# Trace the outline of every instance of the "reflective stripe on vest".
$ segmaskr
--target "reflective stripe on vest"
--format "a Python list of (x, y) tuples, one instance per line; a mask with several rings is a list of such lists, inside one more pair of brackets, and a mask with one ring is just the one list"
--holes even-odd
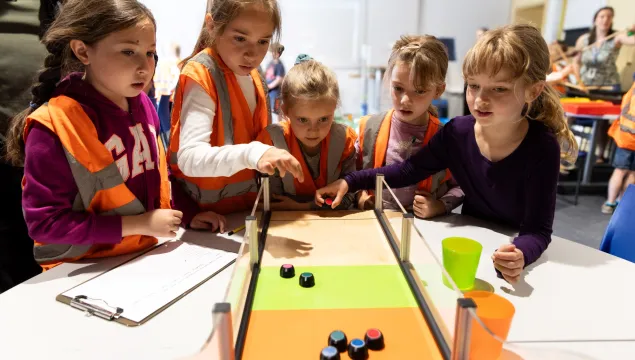
[[(340, 163), (346, 144), (347, 127), (343, 124), (333, 123), (329, 133), (330, 138), (328, 147), (327, 158), (327, 179), (326, 184), (329, 184), (340, 178), (341, 170)], [(285, 129), (281, 123), (268, 125), (266, 129), (275, 147), (290, 152), (285, 133)], [(286, 194), (297, 195), (293, 176), (288, 172), (282, 179), (283, 187)], [(307, 179), (305, 173), (305, 181), (313, 181), (313, 179)], [(291, 133), (287, 136), (296, 136)], [(302, 157), (299, 161), (305, 161)]]
[[(27, 120), (24, 137), (25, 141), (33, 121), (43, 124), (58, 136), (62, 145), (78, 190), (72, 209), (78, 212), (92, 212), (104, 215), (119, 215), (123, 216), (140, 214), (146, 211), (143, 205), (127, 187), (110, 152), (96, 137), (97, 132), (91, 120), (79, 104), (72, 99), (64, 96), (60, 96), (52, 99), (32, 113)], [(49, 263), (80, 258), (104, 247), (99, 245), (41, 244), (35, 238), (34, 257), (40, 263)], [(113, 246), (132, 250), (140, 250), (156, 243), (155, 238), (136, 235), (122, 238), (122, 243)], [(161, 195), (170, 193), (161, 191)], [(88, 158), (80, 159), (77, 155)], [(162, 204), (167, 200), (161, 199)]]
[(635, 134), (635, 103), (632, 101), (635, 87), (635, 84), (629, 93), (625, 95), (625, 100), (622, 109), (621, 117), (619, 120), (620, 126), (620, 130), (631, 134)]
[[(363, 169), (376, 168), (384, 164), (376, 164), (375, 156), (377, 149), (377, 142), (379, 133), (382, 129), (382, 124), (384, 124), (384, 131), (389, 131), (389, 126), (391, 119), (387, 117), (392, 116), (392, 111), (369, 116), (362, 125), (363, 128), (360, 129), (362, 153), (362, 163)], [(429, 189), (426, 183), (427, 179), (420, 182), (418, 188), (429, 192), (435, 194), (440, 187), (442, 183), (446, 182), (449, 178), (449, 174), (446, 169), (433, 174), (430, 178), (430, 182)], [(437, 124), (430, 121), (426, 135), (433, 135), (438, 130), (434, 128), (442, 128), (443, 124), (439, 123)], [(385, 149), (382, 156), (385, 160)]]
[[(209, 73), (214, 83), (218, 97), (218, 104), (222, 117), (222, 122), (224, 145), (234, 145), (234, 131), (232, 117), (231, 101), (228, 86), (223, 72), (216, 62), (214, 58), (207, 53), (203, 51), (194, 56), (190, 61), (198, 63), (204, 66)], [(243, 195), (248, 193), (257, 191), (257, 183), (255, 178), (251, 178), (247, 180), (228, 184), (222, 188), (218, 189), (202, 189), (194, 183), (182, 177), (176, 177), (178, 183), (182, 184), (186, 193), (199, 204), (204, 205), (216, 203), (225, 198)], [(178, 157), (176, 152), (171, 152), (169, 161), (171, 165), (178, 166)], [(268, 123), (271, 123), (271, 114), (268, 110)], [(268, 92), (266, 96), (267, 109), (269, 109)], [(262, 78), (260, 78), (265, 90), (267, 85)]]

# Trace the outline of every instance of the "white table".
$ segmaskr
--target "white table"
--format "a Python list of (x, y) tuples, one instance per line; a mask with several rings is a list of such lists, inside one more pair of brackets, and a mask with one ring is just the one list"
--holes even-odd
[[(635, 274), (635, 265), (585, 246), (555, 237), (549, 248), (537, 263), (530, 266), (522, 283), (514, 287), (497, 278), (491, 264), (490, 256), (499, 245), (509, 240), (510, 232), (465, 216), (452, 215), (430, 221), (416, 220), (415, 224), (438, 257), (441, 253), (441, 239), (450, 236), (468, 236), (483, 243), (483, 251), (477, 277), (492, 286), (495, 292), (509, 299), (515, 306), (516, 312), (508, 339), (512, 348), (502, 359), (519, 359), (518, 355), (525, 355), (527, 360), (608, 359), (631, 359), (635, 353), (635, 312), (629, 301), (635, 297), (635, 290), (630, 285)], [(64, 264), (42, 274), (0, 296), (0, 359), (11, 359), (174, 359), (196, 353), (211, 332), (211, 311), (213, 304), (223, 300), (233, 267), (228, 268), (140, 327), (127, 328), (117, 323), (85, 317), (77, 310), (55, 301), (55, 296), (125, 261), (127, 256), (102, 260), (96, 263)], [(229, 217), (231, 228), (239, 225), (245, 220), (243, 214)], [(210, 235), (210, 241), (226, 235)], [(232, 238), (240, 241), (243, 233)]]
[[(635, 308), (632, 303), (635, 298), (635, 289), (632, 285), (635, 274), (635, 264), (585, 246), (554, 236), (551, 244), (541, 258), (526, 269), (526, 274), (519, 284), (513, 286), (497, 277), (492, 265), (491, 254), (502, 244), (509, 242), (512, 231), (491, 225), (470, 217), (454, 214), (431, 221), (415, 219), (415, 224), (437, 256), (441, 259), (441, 240), (451, 236), (465, 236), (479, 241), (483, 247), (477, 278), (491, 285), (495, 293), (507, 298), (514, 304), (516, 311), (508, 337), (508, 341), (525, 350), (554, 349), (564, 350), (577, 354), (585, 354), (584, 359), (626, 359), (635, 357)], [(552, 357), (562, 359), (567, 358), (562, 353), (560, 357)]]
[[(174, 359), (197, 353), (210, 334), (212, 327), (211, 312), (214, 304), (224, 300), (227, 286), (231, 278), (233, 264), (142, 326), (129, 328), (114, 322), (110, 322), (94, 317), (85, 317), (81, 312), (55, 300), (57, 295), (129, 259), (132, 255), (120, 257), (60, 265), (0, 295), (0, 359), (96, 359)], [(245, 214), (228, 216), (229, 228), (233, 229), (244, 223)], [(210, 242), (218, 241), (219, 237), (229, 238), (241, 243), (243, 232), (232, 236), (209, 234)]]

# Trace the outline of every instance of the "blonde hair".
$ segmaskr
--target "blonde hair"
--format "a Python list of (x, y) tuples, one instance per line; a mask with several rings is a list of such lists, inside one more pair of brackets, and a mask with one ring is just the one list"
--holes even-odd
[[(394, 67), (399, 63), (404, 63), (411, 67), (410, 80), (415, 89), (426, 90), (431, 86), (438, 87), (444, 85), (448, 67), (448, 54), (445, 45), (434, 36), (426, 35), (421, 36), (403, 36), (394, 44), (385, 75), (385, 82), (389, 83)], [(429, 112), (434, 116), (438, 116), (436, 108), (430, 104)]]
[[(551, 71), (548, 47), (541, 34), (536, 28), (530, 25), (510, 25), (486, 32), (468, 52), (463, 63), (463, 74), (465, 78), (479, 74), (487, 74), (493, 77), (504, 68), (510, 71), (514, 80), (520, 79), (527, 85), (533, 85), (545, 81), (547, 74)], [(545, 86), (544, 89), (534, 102), (528, 103), (523, 111), (523, 115), (543, 123), (552, 131), (560, 144), (562, 156), (566, 161), (574, 163), (577, 157), (578, 146), (573, 134), (568, 127), (560, 101), (559, 94), (550, 86)]]
[(208, 30), (204, 21), (202, 28), (192, 54), (180, 63), (183, 65), (194, 56), (207, 47), (213, 47), (215, 40), (218, 36), (223, 34), (228, 24), (238, 16), (242, 10), (250, 6), (260, 6), (270, 16), (274, 26), (274, 38), (276, 42), (280, 35), (281, 29), (281, 16), (277, 0), (207, 0), (206, 14), (211, 14), (214, 26), (212, 33)]
[(330, 100), (338, 104), (340, 99), (339, 87), (335, 73), (318, 61), (311, 59), (299, 63), (293, 66), (285, 76), (281, 86), (280, 95), (282, 102), (283, 108), (288, 108), (294, 106), (296, 100)]

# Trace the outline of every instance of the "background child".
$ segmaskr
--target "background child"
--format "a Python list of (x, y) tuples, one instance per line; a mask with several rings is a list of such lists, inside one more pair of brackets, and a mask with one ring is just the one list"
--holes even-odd
[(270, 107), (276, 118), (273, 122), (277, 121), (278, 110), (278, 100), (280, 92), (280, 88), (286, 72), (284, 65), (280, 59), (280, 57), (284, 51), (284, 46), (278, 43), (271, 44), (271, 49), (272, 59), (266, 69), (265, 75), (270, 101)]
[(617, 146), (613, 162), (614, 171), (609, 182), (608, 191), (608, 199), (602, 206), (601, 211), (606, 214), (612, 214), (618, 202), (618, 198), (625, 191), (629, 184), (635, 183), (635, 102), (633, 98), (635, 91), (635, 83), (625, 95), (622, 102), (622, 113), (620, 118), (612, 124), (608, 133), (614, 140)]
[(530, 25), (514, 25), (488, 31), (467, 54), (463, 64), (463, 72), (468, 84), (467, 100), (472, 116), (455, 118), (433, 137), (423, 149), (405, 161), (378, 169), (368, 169), (349, 174), (344, 178), (316, 192), (317, 205), (323, 204), (323, 195), (337, 195), (332, 206), (337, 206), (343, 195), (349, 191), (374, 188), (375, 174), (382, 173), (390, 186), (397, 188), (413, 184), (448, 167), (466, 195), (461, 212), (487, 220), (503, 222), (519, 228), (519, 234), (511, 244), (502, 245), (493, 256), (495, 267), (507, 281), (517, 282), (524, 267), (537, 260), (550, 243), (555, 206), (561, 143), (569, 160), (573, 161), (577, 153), (577, 144), (566, 123), (557, 93), (545, 83), (546, 74), (550, 71), (548, 48), (539, 31)]
[[(424, 146), (434, 134), (442, 128), (443, 124), (438, 120), (436, 110), (431, 104), (433, 99), (439, 98), (445, 90), (445, 80), (448, 64), (448, 56), (444, 44), (432, 36), (403, 36), (393, 47), (386, 74), (387, 81), (390, 85), (390, 91), (393, 108), (387, 112), (362, 118), (360, 124), (358, 168), (369, 169), (402, 162)], [(451, 212), (455, 208), (461, 203), (464, 195), (460, 188), (450, 182), (451, 178), (449, 171), (443, 170), (417, 183), (393, 191), (400, 203), (420, 217), (427, 218)], [(364, 190), (359, 192), (358, 205), (359, 209), (373, 209), (374, 197)], [(396, 201), (386, 189), (383, 195), (383, 206), (389, 209), (399, 209)]]
[[(172, 118), (169, 158), (171, 170), (177, 181), (173, 188), (176, 192), (184, 190), (193, 201), (181, 201), (175, 193), (175, 206), (185, 211), (184, 223), (196, 228), (218, 227), (224, 232), (224, 217), (217, 215), (250, 209), (256, 197), (256, 170), (272, 175), (276, 167), (283, 176), (288, 171), (302, 182), (302, 171), (298, 161), (286, 151), (254, 141), (259, 133), (270, 123), (270, 112), (266, 87), (257, 69), (267, 52), (272, 38), (279, 34), (281, 22), (277, 0), (209, 0), (203, 28), (192, 55), (185, 59), (175, 96)], [(196, 215), (201, 209), (205, 212)]]
[[(282, 177), (278, 176), (272, 177), (271, 188), (274, 199), (278, 201), (271, 204), (273, 209), (284, 210), (304, 210), (315, 209), (315, 204), (312, 200), (316, 190), (355, 170), (356, 153), (354, 145), (357, 137), (353, 129), (343, 124), (333, 123), (335, 110), (339, 102), (339, 88), (335, 74), (325, 66), (305, 55), (300, 55), (295, 65), (283, 80), (281, 87), (282, 113), (284, 118), (281, 122), (270, 125), (260, 135), (258, 140), (265, 144), (269, 144), (288, 151), (300, 161), (305, 180), (302, 184), (289, 174)], [(346, 194), (338, 209), (349, 209), (354, 203), (354, 194)]]
[[(30, 107), (13, 120), (8, 155), (18, 163), (26, 154), (23, 200), (24, 214), (30, 234), (36, 242), (35, 257), (42, 264), (52, 264), (88, 257), (112, 256), (144, 249), (157, 243), (153, 236), (173, 236), (181, 221), (181, 212), (169, 209), (169, 190), (165, 157), (157, 139), (158, 118), (149, 98), (142, 91), (151, 80), (155, 64), (155, 22), (149, 10), (135, 0), (70, 0), (65, 2), (61, 12), (43, 38), (48, 54), (37, 82), (32, 89), (33, 98)], [(82, 68), (83, 72), (64, 76), (69, 69)]]

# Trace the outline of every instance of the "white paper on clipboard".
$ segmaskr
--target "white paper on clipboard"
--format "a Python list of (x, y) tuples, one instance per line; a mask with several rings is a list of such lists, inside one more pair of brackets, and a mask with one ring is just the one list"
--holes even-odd
[(168, 241), (126, 263), (61, 294), (71, 298), (82, 295), (95, 302), (99, 302), (113, 308), (118, 307), (123, 309), (121, 316), (136, 322), (141, 321), (186, 292), (217, 273), (236, 259), (240, 243), (227, 238), (223, 238), (209, 234), (186, 231), (174, 240)]

